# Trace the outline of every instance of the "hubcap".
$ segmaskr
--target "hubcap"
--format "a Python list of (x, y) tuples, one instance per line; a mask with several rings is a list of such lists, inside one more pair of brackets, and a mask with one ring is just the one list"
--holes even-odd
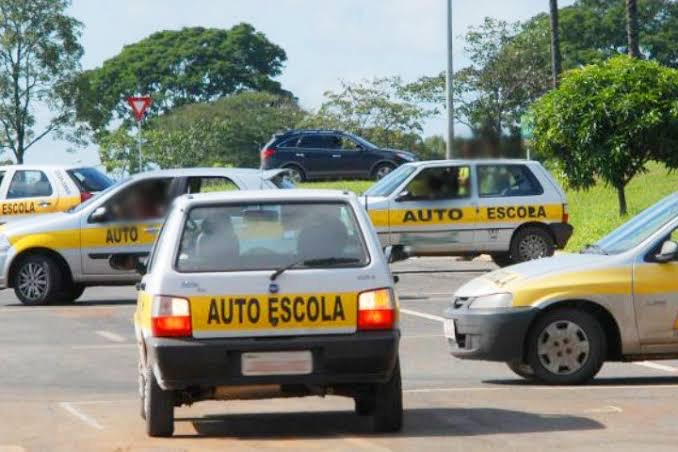
[(376, 179), (380, 179), (384, 177), (389, 174), (392, 170), (391, 166), (385, 165), (380, 167), (379, 167), (376, 172)]
[(286, 168), (288, 172), (290, 179), (296, 184), (301, 182), (302, 181), (302, 177), (300, 171), (296, 169), (292, 168)]
[(563, 320), (554, 322), (547, 326), (541, 333), (538, 338), (537, 351), (540, 362), (547, 370), (556, 375), (568, 375), (576, 372), (582, 368), (589, 358), (590, 344), (587, 336), (580, 326), (570, 321)]
[(47, 265), (31, 262), (24, 265), (20, 270), (18, 276), (18, 288), (22, 295), (31, 300), (37, 300), (44, 296), (47, 290), (48, 286)]
[(541, 258), (547, 256), (548, 252), (548, 245), (544, 239), (544, 238), (538, 235), (529, 235), (522, 240), (519, 245), (519, 256), (525, 261)]

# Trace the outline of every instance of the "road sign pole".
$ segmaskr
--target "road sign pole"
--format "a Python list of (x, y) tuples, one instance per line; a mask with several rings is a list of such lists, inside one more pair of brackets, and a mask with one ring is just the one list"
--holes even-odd
[(143, 172), (143, 167), (142, 146), (142, 129), (143, 119), (142, 119), (137, 122), (138, 125), (137, 130), (138, 152), (139, 168), (139, 172)]
[(447, 60), (446, 83), (447, 126), (447, 135), (446, 158), (450, 160), (453, 156), (454, 135), (454, 114), (453, 89), (453, 35), (452, 12), (452, 0), (446, 0), (447, 6)]
[(142, 127), (146, 113), (152, 102), (151, 96), (133, 96), (128, 98), (127, 101), (133, 112), (137, 123), (137, 136), (138, 154), (139, 172), (143, 171), (142, 142)]

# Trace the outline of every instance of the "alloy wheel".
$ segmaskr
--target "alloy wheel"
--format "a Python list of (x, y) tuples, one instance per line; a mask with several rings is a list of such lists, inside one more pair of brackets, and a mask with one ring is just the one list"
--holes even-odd
[(48, 269), (45, 263), (28, 262), (19, 270), (18, 279), (18, 288), (23, 295), (28, 299), (33, 300), (38, 300), (45, 296), (48, 289)]

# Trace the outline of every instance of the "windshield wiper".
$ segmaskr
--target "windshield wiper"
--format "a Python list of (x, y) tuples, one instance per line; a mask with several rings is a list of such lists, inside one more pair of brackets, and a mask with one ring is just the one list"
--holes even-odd
[(599, 254), (608, 255), (608, 254), (603, 248), (596, 244), (586, 244), (581, 252), (582, 253), (587, 253), (591, 251), (592, 252)]
[(270, 279), (271, 281), (275, 281), (281, 274), (290, 269), (299, 266), (312, 267), (327, 266), (357, 263), (361, 261), (361, 259), (355, 258), (345, 258), (327, 257), (329, 258), (305, 259), (295, 261), (276, 270), (271, 274)]

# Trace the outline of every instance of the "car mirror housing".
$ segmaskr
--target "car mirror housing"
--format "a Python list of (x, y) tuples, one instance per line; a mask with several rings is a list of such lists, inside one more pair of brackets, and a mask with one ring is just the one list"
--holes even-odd
[(412, 199), (410, 192), (405, 190), (396, 196), (395, 201), (398, 202), (407, 201)]
[(670, 240), (666, 240), (662, 245), (659, 253), (654, 256), (655, 261), (660, 263), (664, 263), (672, 261), (676, 257), (678, 253), (678, 243)]
[(90, 221), (95, 222), (101, 222), (106, 220), (108, 211), (106, 207), (105, 206), (101, 206), (97, 208), (96, 208), (92, 214), (90, 216)]
[(387, 246), (384, 251), (388, 263), (393, 263), (405, 260), (412, 256), (412, 252), (410, 247), (398, 246)]

